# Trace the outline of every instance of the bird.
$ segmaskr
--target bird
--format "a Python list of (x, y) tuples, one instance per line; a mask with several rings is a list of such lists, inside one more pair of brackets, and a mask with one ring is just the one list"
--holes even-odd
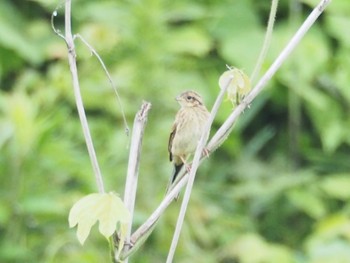
[(189, 167), (185, 164), (190, 155), (194, 153), (196, 149), (210, 115), (210, 114), (203, 102), (202, 98), (196, 91), (188, 90), (190, 91), (185, 91), (176, 97), (176, 101), (180, 104), (180, 108), (176, 115), (171, 131), (168, 144), (169, 160), (174, 164), (174, 171), (172, 176), (170, 179), (166, 192), (168, 192), (175, 181), (182, 167), (185, 165), (187, 171), (189, 172)]

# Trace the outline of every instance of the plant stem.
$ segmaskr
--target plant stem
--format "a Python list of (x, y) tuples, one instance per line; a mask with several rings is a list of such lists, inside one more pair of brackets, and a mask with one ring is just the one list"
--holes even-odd
[(74, 41), (71, 30), (71, 0), (66, 0), (65, 5), (65, 40), (67, 45), (68, 51), (68, 58), (72, 79), (74, 92), (78, 113), (82, 127), (85, 140), (92, 165), (99, 193), (104, 193), (105, 191), (102, 177), (98, 163), (92, 140), (88, 125), (86, 116), (80, 91), (80, 87), (76, 62), (76, 55)]
[(274, 24), (277, 10), (278, 2), (278, 0), (272, 0), (271, 6), (268, 23), (264, 41), (263, 46), (260, 53), (256, 64), (252, 74), (251, 77), (251, 83), (254, 83), (261, 69), (262, 64), (266, 56), (268, 49), (270, 45), (272, 34)]

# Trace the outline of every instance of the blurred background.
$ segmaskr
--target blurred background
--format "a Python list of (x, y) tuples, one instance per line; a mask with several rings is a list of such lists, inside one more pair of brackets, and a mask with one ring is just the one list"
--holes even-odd
[[(346, 0), (333, 1), (275, 77), (240, 118), (229, 138), (199, 169), (174, 262), (226, 263), (231, 262), (256, 263), (276, 262), (325, 263), (350, 262), (350, 33), (350, 2)], [(68, 229), (68, 210), (81, 197), (97, 190), (75, 105), (65, 43), (51, 29), (50, 18), (57, 5), (62, 4), (54, 23), (57, 29), (64, 30), (64, 2), (49, 0), (1, 0), (0, 6), (0, 262), (51, 262), (109, 262), (108, 244), (95, 227), (84, 246), (79, 245), (73, 229)], [(73, 33), (80, 33), (100, 54), (118, 88), (130, 128), (143, 100), (153, 103), (144, 136), (134, 228), (145, 221), (163, 198), (172, 167), (168, 160), (167, 146), (169, 133), (178, 106), (174, 98), (182, 91), (192, 89), (202, 94), (207, 106), (211, 108), (219, 91), (218, 78), (229, 64), (251, 74), (262, 46), (271, 1), (247, 0), (202, 0), (198, 1), (142, 0), (74, 0), (72, 5)], [(129, 138), (125, 135), (121, 112), (114, 93), (98, 61), (78, 39), (76, 45), (80, 83), (89, 123), (107, 191), (113, 191), (123, 195), (128, 154)], [(318, 1), (282, 0), (280, 4), (270, 48), (262, 69), (263, 74)], [(148, 263), (165, 263), (181, 202), (170, 206), (145, 244), (132, 258), (131, 262)], [(221, 107), (213, 127), (213, 134), (234, 108), (227, 100)]]

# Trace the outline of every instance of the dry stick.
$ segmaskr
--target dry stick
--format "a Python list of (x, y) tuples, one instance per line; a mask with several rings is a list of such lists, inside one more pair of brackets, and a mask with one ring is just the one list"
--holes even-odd
[(66, 42), (68, 50), (68, 58), (70, 69), (72, 76), (73, 86), (76, 103), (77, 108), (85, 139), (88, 151), (93, 168), (95, 177), (99, 192), (104, 193), (105, 191), (102, 177), (91, 137), (85, 112), (81, 95), (76, 62), (76, 55), (74, 42), (71, 30), (71, 0), (66, 0), (65, 5), (65, 36), (64, 38)]
[[(131, 223), (133, 220), (133, 215), (136, 196), (139, 168), (142, 142), (145, 126), (147, 122), (147, 116), (152, 104), (148, 102), (144, 102), (141, 107), (140, 111), (135, 116), (132, 134), (130, 150), (129, 155), (129, 160), (125, 187), (124, 198), (124, 203), (126, 207), (129, 211), (131, 215)], [(130, 236), (131, 232), (132, 224), (130, 223), (127, 230), (125, 242), (126, 244), (130, 244)], [(125, 263), (128, 263), (128, 258), (126, 258)], [(115, 258), (116, 262), (119, 259)]]
[(194, 156), (187, 184), (186, 189), (181, 207), (171, 245), (168, 255), (166, 263), (172, 263), (173, 259), (178, 242), (182, 227), (189, 201), (197, 169), (198, 169), (201, 156), (209, 136), (210, 129), (219, 108), (221, 104), (226, 91), (230, 84), (233, 79), (233, 76), (230, 76), (227, 81), (226, 85), (222, 88), (215, 102), (210, 115), (209, 119), (206, 124), (204, 131), (197, 146)]
[[(284, 50), (283, 50), (269, 69), (260, 80), (248, 96), (239, 104), (212, 138), (206, 148), (211, 152), (218, 148), (227, 137), (232, 129), (234, 123), (238, 117), (251, 102), (261, 91), (291, 52), (297, 45), (301, 39), (318, 17), (324, 10), (331, 0), (322, 0), (316, 8), (312, 12), (299, 29)], [(184, 176), (186, 172), (184, 170), (181, 174), (181, 178), (178, 183), (163, 200), (156, 210), (152, 214), (131, 236), (131, 242), (136, 245), (128, 250), (124, 250), (124, 256), (126, 257), (135, 251), (145, 240), (145, 236), (149, 236), (149, 231), (181, 189), (186, 183), (188, 179), (188, 176)]]

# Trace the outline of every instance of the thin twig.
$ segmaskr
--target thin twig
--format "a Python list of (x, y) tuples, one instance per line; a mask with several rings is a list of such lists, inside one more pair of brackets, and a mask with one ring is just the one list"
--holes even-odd
[(54, 24), (54, 19), (57, 15), (58, 13), (58, 9), (62, 8), (61, 7), (61, 3), (60, 5), (58, 5), (54, 11), (51, 16), (51, 26), (55, 34), (56, 34), (60, 37), (66, 41), (65, 37), (61, 32), (58, 28), (57, 30)]
[(102, 59), (94, 48), (79, 34), (76, 34), (75, 37), (80, 39), (89, 49), (92, 54), (97, 58), (101, 65), (116, 95), (117, 101), (120, 107), (123, 119), (125, 131), (126, 134), (129, 135), (129, 127), (126, 118), (124, 110), (122, 104), (120, 96), (116, 86), (109, 73), (109, 72)]
[(277, 10), (278, 2), (278, 0), (272, 0), (271, 6), (268, 23), (264, 41), (263, 46), (260, 53), (256, 64), (250, 79), (251, 83), (255, 83), (255, 80), (259, 73), (261, 69), (262, 64), (266, 56), (268, 49), (270, 45), (273, 29), (274, 24)]
[[(129, 211), (131, 215), (131, 223), (133, 220), (133, 215), (136, 196), (139, 169), (140, 157), (142, 142), (145, 126), (147, 122), (147, 116), (152, 104), (148, 102), (144, 102), (141, 107), (140, 111), (135, 116), (132, 134), (129, 156), (129, 160), (124, 196), (124, 203), (126, 207)], [(128, 229), (126, 234), (125, 243), (130, 245), (130, 236), (131, 232), (132, 224), (129, 224)], [(128, 263), (128, 258), (126, 258), (125, 263)]]
[(71, 0), (66, 0), (65, 5), (65, 36), (64, 38), (66, 42), (68, 50), (68, 59), (71, 73), (72, 77), (73, 85), (74, 92), (78, 113), (82, 127), (88, 151), (93, 168), (98, 190), (101, 194), (105, 192), (104, 187), (102, 176), (100, 170), (97, 159), (89, 129), (87, 120), (80, 91), (80, 87), (79, 83), (77, 67), (76, 62), (76, 55), (74, 42), (71, 30)]
[(227, 83), (221, 90), (215, 102), (211, 112), (210, 116), (200, 140), (197, 146), (192, 163), (188, 181), (185, 192), (178, 218), (170, 249), (168, 254), (166, 263), (172, 263), (173, 259), (178, 242), (182, 227), (189, 201), (196, 173), (199, 166), (200, 159), (203, 151), (207, 142), (212, 124), (226, 92), (234, 76), (230, 76), (227, 81)]

